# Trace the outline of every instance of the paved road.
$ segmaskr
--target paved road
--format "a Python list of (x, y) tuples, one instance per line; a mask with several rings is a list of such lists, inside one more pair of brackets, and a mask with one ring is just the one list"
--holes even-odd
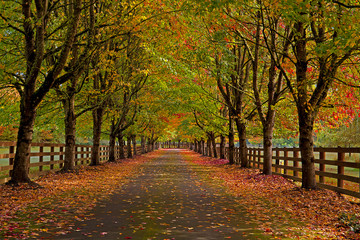
[(131, 239), (142, 240), (155, 239), (162, 240), (166, 239), (179, 240), (214, 240), (231, 238), (232, 239), (269, 239), (270, 236), (262, 235), (255, 225), (245, 224), (248, 220), (243, 213), (244, 209), (236, 203), (232, 197), (224, 193), (222, 189), (201, 181), (195, 173), (200, 173), (204, 168), (189, 165), (183, 158), (180, 150), (162, 150), (159, 158), (145, 164), (142, 168), (142, 173), (121, 189), (108, 200), (101, 202), (93, 211), (95, 218), (84, 222), (78, 222), (74, 231), (66, 235), (56, 237), (55, 239)]

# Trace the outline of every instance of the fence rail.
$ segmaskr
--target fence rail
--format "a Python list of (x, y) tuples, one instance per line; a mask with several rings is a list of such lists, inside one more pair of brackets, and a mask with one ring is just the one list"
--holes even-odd
[[(315, 170), (317, 185), (318, 187), (331, 190), (358, 198), (360, 198), (360, 148), (342, 148), (314, 148), (315, 162)], [(295, 181), (301, 181), (302, 171), (301, 154), (299, 148), (273, 148), (273, 160), (272, 165), (273, 174), (280, 175)], [(248, 148), (247, 156), (251, 167), (256, 168), (262, 168), (263, 164), (263, 158), (264, 148)], [(236, 153), (235, 156), (239, 156)]]
[[(30, 172), (29, 176), (34, 177), (42, 175), (52, 170), (62, 168), (64, 161), (65, 148), (65, 144), (41, 143), (31, 143), (30, 164)], [(13, 168), (16, 146), (16, 142), (0, 142), (0, 183), (3, 183), (9, 180), (10, 172)], [(89, 164), (91, 159), (92, 146), (86, 145), (75, 145), (75, 165), (80, 165)], [(100, 148), (100, 162), (106, 162), (109, 158), (109, 146), (101, 145)], [(117, 145), (115, 151), (117, 159), (119, 156), (119, 148)], [(142, 147), (137, 147), (135, 152), (140, 153)]]

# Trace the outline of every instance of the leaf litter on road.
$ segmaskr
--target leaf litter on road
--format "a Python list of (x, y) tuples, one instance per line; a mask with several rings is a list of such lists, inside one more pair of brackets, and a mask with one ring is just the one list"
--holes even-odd
[[(66, 234), (68, 230), (72, 230), (75, 221), (83, 221), (91, 217), (90, 210), (94, 208), (98, 201), (108, 197), (117, 189), (122, 185), (128, 182), (131, 177), (139, 173), (139, 166), (146, 161), (150, 154), (143, 156), (138, 156), (132, 159), (127, 159), (123, 161), (114, 163), (105, 163), (98, 166), (79, 166), (75, 172), (65, 173), (60, 174), (52, 172), (35, 180), (42, 188), (35, 188), (27, 184), (21, 184), (17, 187), (13, 187), (5, 185), (0, 185), (0, 239), (38, 239), (39, 234), (50, 231), (59, 234)], [(107, 235), (104, 231), (101, 235)]]
[(291, 221), (289, 224), (293, 226), (288, 229), (290, 233), (280, 235), (292, 238), (291, 232), (302, 232), (302, 238), (307, 239), (360, 239), (360, 223), (359, 219), (360, 213), (360, 206), (350, 201), (339, 194), (332, 191), (322, 189), (314, 190), (307, 190), (300, 188), (293, 182), (281, 176), (276, 175), (268, 176), (261, 174), (258, 169), (244, 168), (234, 165), (227, 165), (228, 161), (224, 159), (216, 159), (209, 157), (205, 157), (191, 151), (185, 152), (187, 160), (194, 165), (208, 168), (205, 178), (214, 180), (223, 185), (228, 193), (237, 196), (239, 201), (247, 210), (253, 221), (258, 221), (263, 231), (268, 234), (276, 235), (271, 226), (277, 223), (285, 223)]

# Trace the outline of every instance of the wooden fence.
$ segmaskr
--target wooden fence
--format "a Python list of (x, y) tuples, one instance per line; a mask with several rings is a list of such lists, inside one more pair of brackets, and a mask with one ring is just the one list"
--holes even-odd
[[(331, 190), (358, 198), (360, 198), (360, 148), (342, 148), (314, 148), (317, 187)], [(298, 148), (273, 148), (273, 159), (272, 166), (273, 174), (279, 175), (301, 182), (302, 172), (301, 166), (302, 168), (300, 149)], [(247, 153), (248, 159), (251, 167), (262, 169), (263, 165), (263, 160), (264, 148), (248, 148)], [(235, 148), (235, 155), (236, 161), (239, 161), (239, 149)]]
[[(49, 171), (62, 168), (64, 162), (65, 144), (41, 143), (31, 143), (30, 164), (30, 177), (34, 177), (42, 175)], [(3, 183), (9, 180), (10, 171), (13, 169), (14, 158), (15, 156), (16, 142), (0, 142), (0, 183)], [(91, 157), (92, 146), (86, 145), (76, 145), (75, 150), (75, 165), (82, 165), (90, 163)], [(100, 161), (103, 162), (107, 161), (109, 158), (109, 146), (102, 145), (100, 148)], [(117, 159), (119, 156), (119, 149), (116, 145), (116, 153)], [(142, 147), (137, 147), (136, 152), (140, 153)]]
[(186, 142), (183, 142), (167, 141), (165, 142), (161, 142), (160, 145), (162, 148), (171, 148), (182, 149), (186, 149), (190, 147), (190, 144)]

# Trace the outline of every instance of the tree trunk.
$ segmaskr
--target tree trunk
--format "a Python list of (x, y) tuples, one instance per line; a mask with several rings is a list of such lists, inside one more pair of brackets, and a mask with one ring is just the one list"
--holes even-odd
[(144, 154), (146, 153), (146, 140), (144, 136), (141, 136), (141, 153)]
[(32, 183), (28, 175), (29, 171), (31, 145), (33, 133), (33, 128), (36, 115), (36, 109), (48, 92), (49, 92), (57, 78), (62, 71), (68, 58), (71, 47), (72, 48), (81, 13), (81, 1), (74, 1), (72, 14), (68, 17), (71, 19), (65, 27), (68, 31), (64, 36), (64, 44), (61, 53), (50, 71), (45, 73), (45, 79), (41, 84), (38, 80), (41, 73), (41, 66), (44, 64), (47, 41), (45, 37), (47, 29), (45, 17), (50, 13), (44, 10), (43, 4), (36, 3), (33, 8), (31, 0), (23, 1), (22, 8), (22, 18), (24, 42), (18, 44), (23, 47), (24, 61), (26, 69), (22, 75), (25, 79), (20, 82), (21, 86), (20, 95), (21, 95), (20, 106), (20, 120), (18, 133), (16, 150), (13, 169), (11, 172), (11, 179), (7, 184), (15, 184), (23, 182), (28, 183)]
[(302, 168), (302, 187), (308, 189), (316, 189), (315, 164), (315, 160), (313, 151), (313, 129), (314, 119), (313, 114), (305, 111), (299, 111), (299, 129), (300, 133), (299, 140), (299, 145), (301, 154)]
[(93, 145), (91, 157), (91, 161), (90, 165), (96, 165), (100, 164), (100, 148), (101, 132), (103, 115), (104, 109), (101, 107), (96, 109), (92, 111), (93, 119)]
[(133, 137), (129, 136), (127, 138), (127, 158), (131, 158), (133, 157), (132, 152), (131, 140), (132, 138)]
[(119, 159), (123, 159), (127, 158), (125, 156), (125, 149), (124, 151), (125, 146), (123, 138), (122, 132), (118, 134), (117, 139), (118, 137), (119, 151)]
[(107, 161), (111, 162), (115, 162), (116, 161), (115, 150), (116, 141), (116, 137), (115, 133), (111, 132), (110, 134), (109, 145), (109, 160)]
[(151, 152), (151, 145), (150, 138), (148, 138), (147, 141), (147, 151), (150, 152)]
[(70, 171), (74, 170), (75, 164), (75, 143), (76, 127), (75, 106), (75, 95), (73, 94), (70, 98), (63, 101), (64, 105), (65, 115), (65, 154), (64, 165), (61, 171)]
[(239, 159), (241, 166), (242, 167), (246, 168), (250, 166), (249, 165), (247, 155), (246, 135), (246, 127), (245, 123), (241, 122), (240, 119), (237, 119), (236, 122), (237, 127), (239, 136)]
[(207, 145), (207, 149), (206, 154), (207, 156), (212, 157), (211, 145), (211, 141), (210, 137), (208, 137), (206, 145)]
[(296, 68), (296, 80), (298, 85), (297, 102), (297, 106), (299, 121), (299, 130), (300, 134), (299, 138), (299, 143), (301, 155), (302, 167), (302, 187), (308, 189), (315, 189), (316, 187), (315, 168), (314, 164), (313, 143), (313, 126), (316, 115), (313, 109), (309, 103), (307, 97), (307, 89), (304, 85), (307, 81), (307, 71), (308, 63), (307, 59), (306, 38), (306, 28), (305, 24), (299, 21), (294, 26), (297, 36), (295, 44), (295, 49), (297, 57)]
[[(33, 133), (33, 128), (36, 115), (36, 110), (32, 109), (28, 106), (24, 107), (23, 104), (23, 99), (22, 101), (20, 123), (18, 133), (15, 158), (13, 169), (11, 172), (11, 180), (7, 183), (12, 184), (23, 183), (27, 183), (31, 182), (31, 181), (28, 175), (29, 171), (30, 157), (31, 145)], [(25, 103), (26, 105), (29, 103)]]
[(213, 132), (211, 138), (211, 143), (213, 151), (213, 156), (214, 158), (218, 158), (217, 150), (216, 146), (216, 142), (215, 135)]
[(229, 140), (228, 155), (229, 164), (235, 164), (234, 157), (235, 144), (234, 143), (234, 134), (233, 121), (231, 117), (229, 117), (229, 131), (228, 138)]
[(137, 151), (136, 146), (136, 135), (132, 135), (131, 138), (132, 138), (133, 150), (133, 156), (136, 156), (137, 154), (136, 149)]
[(263, 128), (263, 132), (264, 152), (264, 156), (263, 173), (266, 175), (272, 175), (272, 157), (273, 153), (272, 148), (272, 144), (273, 132), (275, 115), (273, 115), (273, 118), (266, 122), (264, 127)]
[(220, 159), (225, 159), (225, 148), (226, 140), (225, 136), (221, 135), (220, 138)]

